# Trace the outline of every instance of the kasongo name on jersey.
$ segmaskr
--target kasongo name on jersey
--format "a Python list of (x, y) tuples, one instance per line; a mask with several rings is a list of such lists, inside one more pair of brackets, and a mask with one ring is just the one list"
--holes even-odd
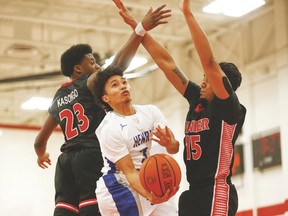
[(77, 98), (79, 94), (78, 93), (77, 89), (74, 89), (74, 90), (70, 92), (71, 93), (67, 95), (58, 99), (57, 100), (57, 106), (60, 107), (63, 105), (65, 105), (72, 102), (73, 101)]

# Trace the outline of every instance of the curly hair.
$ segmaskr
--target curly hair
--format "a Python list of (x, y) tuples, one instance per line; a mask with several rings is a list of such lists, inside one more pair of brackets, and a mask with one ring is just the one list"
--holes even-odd
[(101, 106), (107, 111), (111, 111), (113, 110), (110, 105), (103, 101), (102, 98), (102, 97), (105, 93), (105, 85), (109, 78), (115, 75), (119, 75), (119, 76), (123, 77), (124, 70), (120, 67), (114, 66), (108, 66), (107, 68), (103, 70), (98, 72), (94, 81), (93, 90), (93, 92), (92, 92), (96, 99), (96, 102)]
[(80, 64), (86, 54), (92, 53), (92, 49), (90, 45), (86, 44), (78, 44), (72, 46), (62, 54), (61, 59), (61, 71), (64, 76), (71, 77), (73, 73), (73, 69), (75, 65)]
[(241, 84), (242, 80), (242, 76), (236, 65), (232, 63), (226, 62), (220, 62), (219, 65), (227, 77), (231, 84), (234, 91), (236, 91)]

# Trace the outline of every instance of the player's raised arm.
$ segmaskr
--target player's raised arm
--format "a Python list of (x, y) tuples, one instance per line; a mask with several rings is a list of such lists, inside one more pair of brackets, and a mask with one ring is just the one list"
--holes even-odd
[[(166, 5), (162, 5), (155, 10), (151, 7), (145, 16), (142, 20), (137, 27), (136, 31), (133, 31), (133, 32), (130, 38), (124, 46), (120, 49), (112, 63), (112, 65), (117, 66), (122, 68), (126, 68), (128, 67), (138, 48), (143, 38), (141, 37), (145, 35), (146, 31), (149, 31), (153, 29), (159, 25), (167, 23), (166, 18), (170, 17), (171, 15), (171, 10), (164, 10), (164, 9)], [(141, 39), (135, 41), (135, 36), (137, 36)]]
[[(167, 78), (173, 85), (182, 95), (185, 91), (188, 83), (188, 80), (186, 76), (177, 66), (173, 58), (168, 51), (148, 34), (146, 33), (142, 41), (142, 43), (145, 48), (154, 60), (155, 62), (158, 66), (164, 73)], [(131, 14), (125, 6), (121, 0), (113, 0), (116, 5), (119, 9), (119, 13), (122, 17), (125, 23), (131, 26), (132, 29), (135, 29), (138, 23)]]
[(223, 77), (225, 77), (225, 73), (221, 69), (219, 65), (214, 58), (211, 47), (208, 40), (206, 35), (199, 24), (191, 11), (190, 6), (190, 0), (179, 0), (179, 7), (183, 14), (190, 31), (196, 50), (198, 54), (205, 74), (211, 86), (213, 91), (217, 97), (224, 99), (228, 97), (229, 95), (226, 90), (223, 83)]
[[(120, 68), (124, 71), (128, 68), (132, 60), (136, 53), (139, 46), (142, 41), (144, 35), (145, 35), (146, 31), (149, 31), (153, 29), (159, 25), (165, 24), (167, 23), (166, 18), (170, 17), (171, 15), (171, 10), (164, 10), (164, 9), (166, 5), (161, 5), (163, 6), (159, 6), (156, 10), (153, 10), (153, 8), (150, 8), (144, 18), (142, 19), (141, 24), (138, 25), (137, 31), (133, 31), (127, 42), (124, 45), (117, 53), (112, 63), (111, 62), (111, 66)], [(95, 79), (96, 74), (94, 74), (89, 78), (88, 83), (88, 88), (92, 91), (94, 79)]]

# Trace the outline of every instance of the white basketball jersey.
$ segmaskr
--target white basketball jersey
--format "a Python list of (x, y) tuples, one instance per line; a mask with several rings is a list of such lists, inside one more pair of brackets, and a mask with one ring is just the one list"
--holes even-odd
[[(114, 112), (108, 112), (100, 125), (96, 130), (96, 134), (100, 142), (101, 149), (104, 161), (104, 166), (102, 170), (104, 176), (109, 171), (115, 167), (111, 167), (111, 163), (115, 164), (115, 162), (128, 154), (130, 154), (133, 162), (136, 169), (139, 170), (143, 161), (150, 155), (151, 144), (152, 130), (158, 125), (163, 128), (167, 125), (165, 118), (161, 112), (156, 106), (152, 105), (133, 105), (136, 112), (134, 115), (128, 116), (123, 116), (118, 114)], [(112, 171), (116, 173), (120, 173), (116, 166), (116, 170)]]
[[(173, 209), (167, 202), (159, 205), (153, 205), (137, 193), (129, 184), (124, 174), (116, 167), (115, 163), (129, 153), (136, 169), (139, 170), (144, 160), (150, 156), (152, 130), (159, 125), (163, 129), (167, 124), (165, 118), (159, 109), (153, 105), (133, 105), (136, 113), (130, 116), (122, 116), (112, 111), (107, 113), (107, 114), (100, 125), (96, 130), (96, 134), (100, 142), (102, 154), (104, 160), (103, 175), (97, 183), (96, 193), (101, 213), (109, 215), (142, 216), (151, 215), (153, 211), (158, 214), (157, 210), (164, 212), (169, 210), (171, 215), (176, 215), (176, 213), (172, 214), (171, 207)], [(169, 213), (164, 215), (168, 216)]]

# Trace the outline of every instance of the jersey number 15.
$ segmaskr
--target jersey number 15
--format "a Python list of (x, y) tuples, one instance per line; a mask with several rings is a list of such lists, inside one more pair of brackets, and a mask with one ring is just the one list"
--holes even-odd
[(197, 160), (201, 157), (202, 153), (202, 151), (201, 147), (198, 143), (200, 142), (200, 136), (198, 135), (187, 135), (185, 136), (186, 152), (186, 158), (187, 160), (191, 160), (191, 156), (193, 160)]

